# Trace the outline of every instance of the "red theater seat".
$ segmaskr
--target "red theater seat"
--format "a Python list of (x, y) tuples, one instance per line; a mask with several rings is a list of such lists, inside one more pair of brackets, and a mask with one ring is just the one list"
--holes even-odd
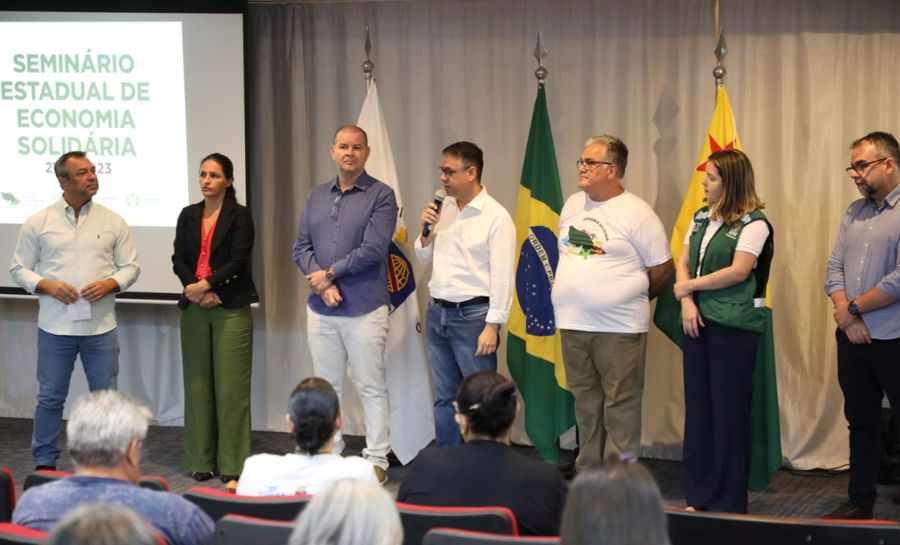
[(778, 517), (697, 512), (687, 512), (680, 510), (666, 509), (671, 545), (769, 545), (795, 544), (852, 545), (900, 545), (900, 523), (875, 520), (835, 520), (818, 518)]
[(435, 528), (427, 532), (423, 541), (423, 545), (559, 545), (560, 541), (559, 536), (519, 536), (498, 534), (448, 528)]
[(184, 498), (197, 505), (216, 521), (228, 514), (236, 514), (273, 520), (293, 521), (312, 497), (304, 494), (289, 496), (243, 496), (213, 488), (205, 487), (193, 487), (183, 494)]
[(404, 531), (404, 540), (403, 545), (421, 545), (426, 533), (433, 528), (451, 528), (517, 536), (519, 531), (516, 519), (511, 510), (505, 507), (449, 507), (423, 506), (398, 502), (397, 505)]
[(216, 523), (214, 543), (218, 545), (286, 545), (294, 527), (294, 523), (289, 521), (278, 521), (240, 515), (229, 514), (219, 519)]
[(0, 469), (0, 522), (10, 522), (12, 514), (15, 507), (16, 496), (15, 491), (15, 482), (11, 471), (5, 466)]
[[(49, 482), (68, 477), (74, 475), (70, 472), (57, 470), (39, 470), (27, 476), (23, 484), (23, 492), (34, 486), (38, 486)], [(171, 491), (170, 485), (164, 477), (155, 475), (146, 475), (141, 477), (139, 485), (144, 488), (161, 491)]]
[(45, 542), (48, 534), (45, 532), (29, 528), (28, 527), (10, 523), (0, 523), (0, 545), (40, 544)]

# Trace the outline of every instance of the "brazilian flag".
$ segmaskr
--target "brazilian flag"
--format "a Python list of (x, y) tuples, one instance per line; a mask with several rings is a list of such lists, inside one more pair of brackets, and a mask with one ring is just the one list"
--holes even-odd
[(518, 257), (516, 267), (515, 294), (508, 324), (507, 361), (510, 372), (525, 400), (526, 431), (543, 459), (553, 463), (558, 463), (557, 441), (560, 435), (574, 425), (574, 398), (567, 388), (560, 340), (550, 296), (558, 259), (558, 226), (563, 200), (544, 86), (539, 84), (533, 113), (517, 200), (516, 217)]

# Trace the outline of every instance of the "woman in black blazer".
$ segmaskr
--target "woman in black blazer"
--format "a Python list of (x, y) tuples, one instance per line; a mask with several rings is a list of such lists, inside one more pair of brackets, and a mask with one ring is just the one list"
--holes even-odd
[(185, 287), (178, 306), (182, 309), (181, 334), (185, 395), (185, 464), (196, 481), (208, 480), (217, 473), (225, 483), (237, 479), (245, 459), (250, 453), (250, 409), (252, 346), (252, 322), (250, 304), (259, 300), (252, 278), (250, 261), (254, 240), (254, 228), (249, 209), (237, 203), (233, 183), (233, 165), (229, 157), (214, 152), (201, 161), (199, 183), (205, 200), (184, 208), (178, 219), (172, 259), (174, 271)]

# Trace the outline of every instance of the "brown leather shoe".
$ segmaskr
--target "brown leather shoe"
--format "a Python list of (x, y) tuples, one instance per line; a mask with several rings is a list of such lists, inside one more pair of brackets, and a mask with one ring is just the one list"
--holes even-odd
[(382, 468), (378, 466), (374, 466), (374, 471), (379, 485), (383, 486), (388, 482), (388, 477), (386, 471)]
[(844, 502), (831, 512), (823, 516), (823, 518), (830, 519), (873, 519), (873, 510), (864, 508), (853, 504), (849, 502)]

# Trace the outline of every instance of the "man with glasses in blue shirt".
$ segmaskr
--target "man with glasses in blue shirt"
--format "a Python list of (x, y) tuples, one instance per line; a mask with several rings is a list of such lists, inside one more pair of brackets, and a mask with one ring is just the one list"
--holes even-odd
[(845, 398), (844, 410), (850, 431), (850, 465), (849, 500), (826, 516), (830, 518), (872, 519), (876, 494), (876, 485), (881, 453), (881, 403), (885, 393), (894, 408), (900, 407), (900, 273), (900, 148), (894, 135), (883, 132), (872, 132), (851, 144), (851, 164), (846, 170), (863, 198), (853, 202), (844, 214), (828, 265), (825, 289), (834, 306), (833, 316), (837, 326), (838, 379)]
[[(386, 260), (397, 217), (398, 209), (394, 192), (389, 186), (368, 175), (364, 169), (370, 151), (365, 130), (353, 125), (346, 125), (337, 130), (330, 153), (338, 168), (337, 177), (314, 188), (308, 198), (300, 220), (298, 235), (293, 247), (293, 259), (305, 276), (311, 291), (307, 303), (307, 333), (315, 374), (330, 381), (340, 397), (346, 365), (362, 402), (366, 432), (366, 447), (361, 454), (374, 464), (380, 482), (386, 482), (387, 457), (390, 447), (389, 424), (390, 415), (384, 363), (384, 352), (388, 326), (388, 302)], [(344, 443), (338, 431), (333, 452), (341, 453)]]

